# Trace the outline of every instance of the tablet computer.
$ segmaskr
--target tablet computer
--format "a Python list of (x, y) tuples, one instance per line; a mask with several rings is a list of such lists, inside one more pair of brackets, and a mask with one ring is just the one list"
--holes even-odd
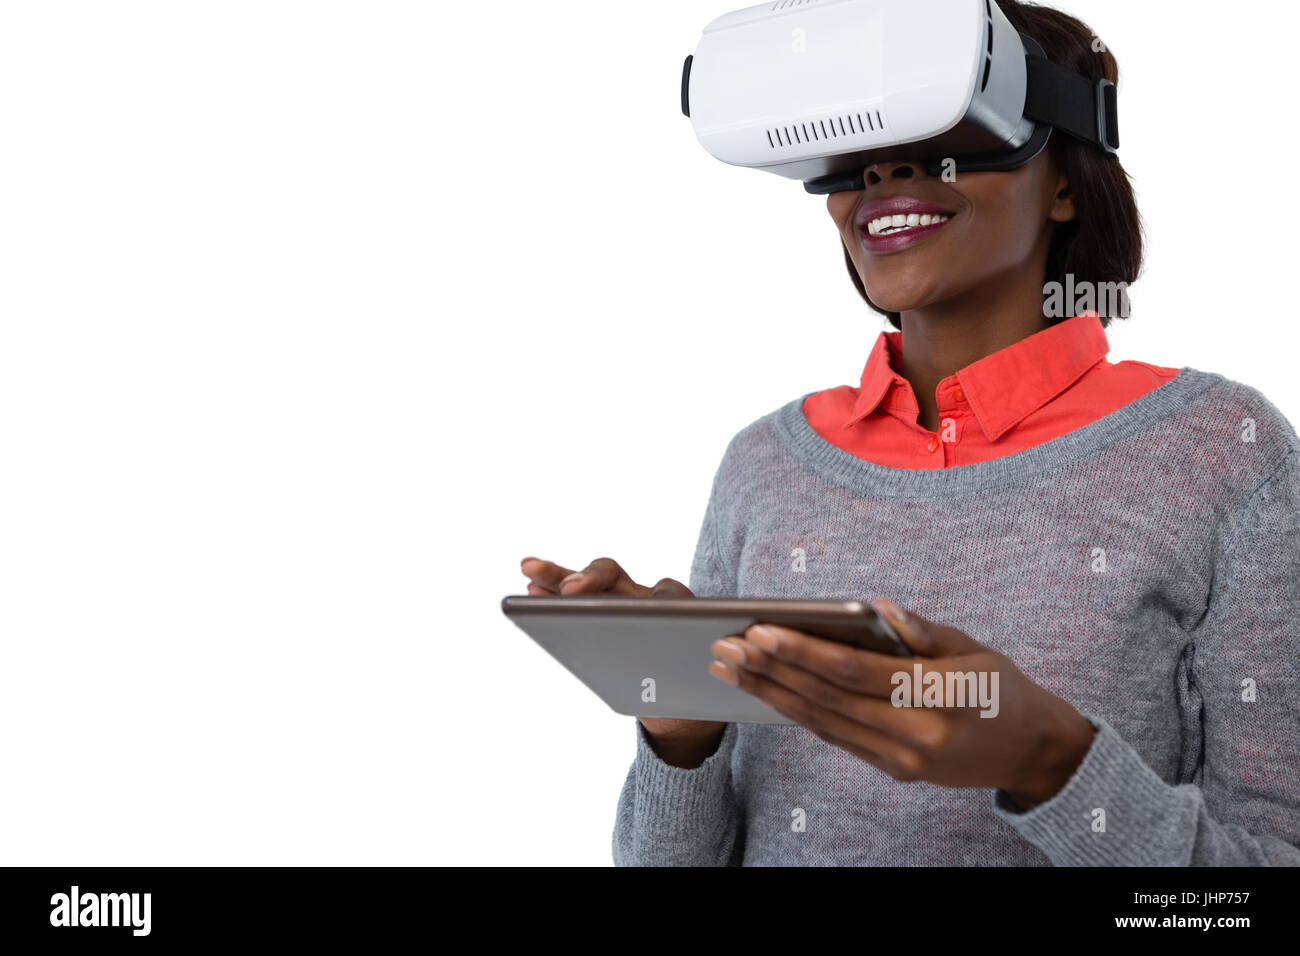
[(782, 625), (837, 642), (904, 657), (913, 656), (886, 620), (865, 602), (853, 600), (806, 600), (706, 598), (640, 598), (625, 596), (507, 596), (501, 608), (512, 621), (618, 713), (639, 716), (772, 724), (794, 723), (749, 694), (708, 674), (713, 642), (760, 622)]

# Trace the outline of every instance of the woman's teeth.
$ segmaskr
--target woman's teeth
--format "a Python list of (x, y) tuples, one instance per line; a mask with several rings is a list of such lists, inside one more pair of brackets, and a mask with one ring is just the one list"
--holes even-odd
[(899, 214), (879, 218), (868, 222), (868, 233), (873, 236), (880, 235), (890, 235), (921, 226), (933, 225), (948, 221), (952, 216), (944, 214), (913, 214), (907, 215)]

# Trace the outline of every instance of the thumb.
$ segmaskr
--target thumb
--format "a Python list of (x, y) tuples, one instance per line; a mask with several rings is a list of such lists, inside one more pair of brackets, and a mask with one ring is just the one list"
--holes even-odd
[(652, 587), (650, 597), (686, 598), (693, 598), (693, 594), (685, 584), (670, 578), (663, 578)]
[(937, 657), (952, 656), (983, 648), (980, 644), (960, 630), (930, 621), (914, 613), (906, 611), (887, 599), (879, 598), (870, 602), (888, 621), (911, 650), (916, 654), (927, 657)]

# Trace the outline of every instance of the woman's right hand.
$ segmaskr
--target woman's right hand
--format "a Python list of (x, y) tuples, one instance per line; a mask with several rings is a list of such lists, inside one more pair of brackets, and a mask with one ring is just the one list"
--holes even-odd
[[(652, 587), (636, 584), (614, 559), (598, 558), (578, 572), (535, 557), (526, 557), (521, 562), (521, 571), (529, 580), (528, 595), (561, 595), (565, 596), (615, 594), (644, 597), (694, 598), (686, 584), (664, 577)], [(716, 751), (726, 724), (721, 722), (648, 717), (638, 717), (660, 758), (675, 767), (696, 768)]]

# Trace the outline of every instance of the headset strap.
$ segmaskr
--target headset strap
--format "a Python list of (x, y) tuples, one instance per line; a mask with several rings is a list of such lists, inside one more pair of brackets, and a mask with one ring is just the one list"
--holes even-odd
[(1032, 53), (1026, 53), (1027, 86), (1024, 115), (1050, 125), (1111, 155), (1116, 155), (1119, 145), (1116, 90), (1114, 84), (1104, 78), (1096, 82)]

